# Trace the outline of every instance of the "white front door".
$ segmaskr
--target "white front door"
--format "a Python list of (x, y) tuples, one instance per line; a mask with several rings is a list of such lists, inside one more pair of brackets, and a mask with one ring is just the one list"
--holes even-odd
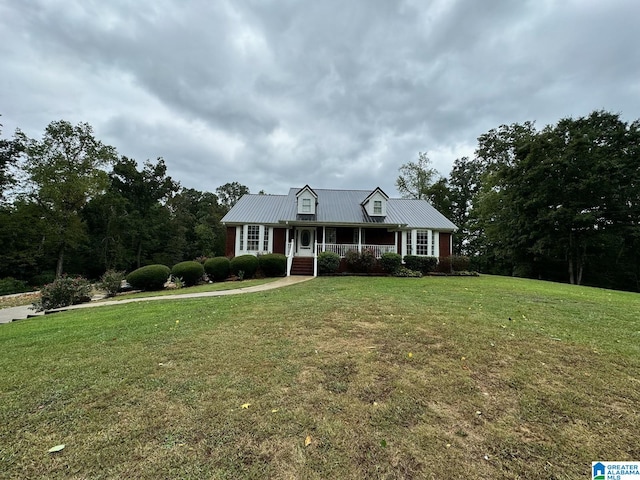
[(314, 250), (313, 252), (315, 240), (315, 229), (309, 228), (297, 228), (297, 256), (313, 256)]

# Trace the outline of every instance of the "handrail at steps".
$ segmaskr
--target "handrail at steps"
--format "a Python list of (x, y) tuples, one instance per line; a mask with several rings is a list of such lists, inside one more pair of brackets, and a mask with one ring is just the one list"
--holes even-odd
[(313, 272), (313, 276), (316, 277), (318, 276), (318, 243), (316, 240), (315, 245), (313, 259), (313, 266), (314, 264)]
[(287, 256), (287, 277), (292, 275), (291, 274), (291, 270), (293, 261), (294, 251), (294, 243), (293, 239), (290, 243), (289, 252)]

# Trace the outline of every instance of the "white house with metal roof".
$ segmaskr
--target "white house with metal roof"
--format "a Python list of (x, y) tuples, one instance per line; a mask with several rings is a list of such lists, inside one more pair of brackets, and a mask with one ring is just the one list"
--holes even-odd
[(289, 262), (288, 273), (311, 274), (317, 272), (317, 254), (324, 251), (332, 251), (344, 258), (347, 251), (369, 249), (378, 257), (387, 252), (411, 255), (443, 257), (450, 256), (452, 252), (451, 234), (457, 229), (455, 225), (425, 200), (389, 198), (379, 187), (372, 191), (350, 190), (314, 189), (307, 185), (302, 188), (291, 188), (288, 195), (247, 194), (240, 199), (222, 220), (227, 230), (226, 255), (230, 257), (247, 254), (280, 253), (287, 255)]

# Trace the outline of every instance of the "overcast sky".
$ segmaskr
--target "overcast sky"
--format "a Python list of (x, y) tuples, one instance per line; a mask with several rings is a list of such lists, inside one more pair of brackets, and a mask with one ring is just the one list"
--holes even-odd
[(3, 137), (10, 137), (18, 126), (30, 137), (40, 138), (50, 121), (89, 122), (97, 138), (138, 161), (164, 157), (171, 176), (185, 187), (211, 192), (226, 182), (238, 181), (256, 192), (283, 194), (291, 187), (374, 189), (377, 185), (392, 197), (399, 196), (394, 185), (401, 164), (418, 159), (418, 152), (427, 152), (437, 170), (446, 177), (455, 158), (473, 154), (478, 136), (499, 125), (532, 120), (539, 128), (565, 117), (579, 117), (600, 109), (622, 114), (626, 122), (640, 118), (640, 0), (427, 0), (419, 1), (363, 0), (280, 1), (132, 0), (0, 0), (0, 109)]

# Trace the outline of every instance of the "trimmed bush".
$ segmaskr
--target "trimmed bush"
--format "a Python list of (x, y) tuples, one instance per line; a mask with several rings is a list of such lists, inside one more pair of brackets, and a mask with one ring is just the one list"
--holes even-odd
[(372, 250), (367, 248), (368, 249), (363, 249), (360, 255), (359, 264), (360, 270), (365, 273), (371, 272), (375, 266), (377, 261), (375, 254)]
[(259, 264), (258, 258), (253, 255), (248, 254), (235, 257), (230, 261), (230, 268), (231, 274), (235, 275), (243, 279), (247, 279), (252, 278), (255, 274), (258, 268)]
[(339, 268), (340, 262), (340, 256), (333, 252), (320, 252), (317, 259), (319, 272), (321, 274), (332, 274), (337, 272)]
[(404, 258), (405, 267), (411, 270), (418, 271), (424, 274), (434, 271), (438, 262), (438, 258), (434, 257), (420, 256), (410, 255), (406, 255)]
[(171, 271), (166, 265), (156, 264), (142, 267), (128, 274), (126, 278), (127, 281), (133, 288), (143, 290), (159, 290), (163, 289), (165, 283), (170, 275)]
[(379, 261), (382, 270), (386, 273), (392, 274), (396, 272), (402, 265), (402, 257), (400, 254), (389, 252), (382, 255)]
[(228, 278), (230, 273), (230, 260), (226, 257), (215, 257), (209, 259), (205, 262), (204, 267), (205, 271), (210, 278), (214, 281), (222, 281)]
[(90, 293), (92, 288), (90, 283), (85, 279), (81, 277), (69, 277), (65, 275), (56, 279), (51, 283), (46, 285), (41, 288), (41, 298), (32, 304), (36, 311), (42, 311), (54, 309), (91, 301)]
[(12, 277), (8, 277), (0, 279), (0, 295), (6, 295), (18, 293), (22, 293), (27, 292), (31, 290), (26, 282), (16, 279)]
[(451, 257), (441, 257), (439, 262), (437, 266), (437, 271), (440, 272), (448, 274), (452, 273), (452, 266)]
[(455, 255), (450, 257), (451, 261), (451, 266), (453, 270), (457, 272), (468, 271), (470, 270), (471, 262), (470, 257), (466, 256)]
[(186, 261), (175, 264), (171, 270), (171, 275), (177, 278), (181, 278), (185, 286), (192, 286), (201, 281), (205, 273), (204, 266), (200, 263), (196, 261)]
[(271, 253), (273, 254), (266, 254), (258, 256), (259, 267), (264, 275), (267, 277), (275, 277), (284, 276), (286, 273), (287, 257), (283, 254)]
[(359, 269), (359, 265), (360, 255), (358, 251), (354, 250), (348, 250), (345, 254), (345, 261), (348, 267), (351, 272), (357, 272)]
[(119, 292), (121, 288), (122, 282), (125, 278), (125, 272), (112, 270), (107, 270), (102, 276), (99, 283), (99, 288), (106, 291), (108, 297), (113, 297)]

